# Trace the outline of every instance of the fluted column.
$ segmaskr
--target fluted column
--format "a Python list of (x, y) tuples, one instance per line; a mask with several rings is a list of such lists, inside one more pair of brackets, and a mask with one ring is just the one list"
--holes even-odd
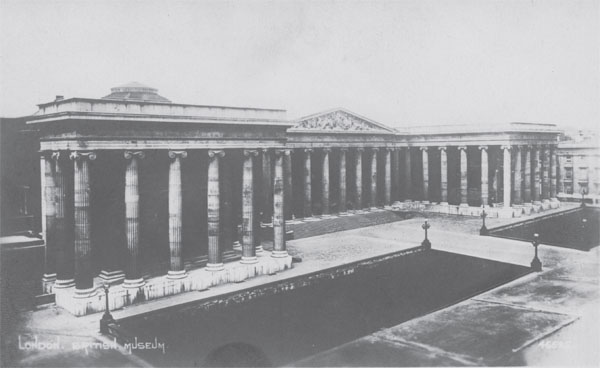
[(411, 152), (410, 147), (406, 147), (404, 158), (405, 160), (404, 170), (405, 168), (404, 175), (404, 182), (405, 186), (404, 186), (406, 198), (404, 199), (412, 199), (412, 183), (411, 160)]
[(385, 152), (385, 166), (384, 164), (385, 170), (385, 176), (384, 174), (385, 179), (384, 186), (385, 184), (384, 203), (385, 206), (389, 206), (392, 202), (391, 195), (391, 188), (392, 184), (391, 175), (391, 149), (386, 147)]
[(168, 190), (169, 222), (169, 237), (170, 259), (170, 266), (167, 277), (173, 279), (182, 278), (186, 277), (186, 272), (184, 268), (182, 253), (182, 192), (181, 169), (181, 159), (188, 157), (186, 151), (169, 151), (168, 155), (170, 159)]
[(377, 207), (377, 176), (378, 178), (377, 169), (377, 156), (378, 148), (372, 148), (371, 163), (370, 168), (371, 172), (370, 179), (371, 183), (370, 203), (370, 207), (373, 208)]
[(44, 165), (42, 168), (44, 175), (44, 193), (43, 197), (45, 202), (43, 217), (45, 224), (45, 252), (43, 282), (45, 290), (47, 285), (54, 283), (56, 279), (56, 256), (58, 245), (56, 239), (57, 232), (56, 225), (56, 199), (55, 166), (52, 152), (45, 152), (42, 154)]
[(549, 189), (550, 185), (549, 170), (549, 149), (547, 145), (543, 145), (541, 153), (542, 165), (542, 192), (541, 199), (549, 199)]
[(442, 146), (438, 148), (440, 152), (440, 164), (441, 178), (440, 192), (441, 204), (447, 204), (448, 200), (448, 180), (447, 173), (448, 175), (447, 160), (447, 147)]
[(489, 171), (488, 150), (488, 146), (483, 145), (479, 147), (481, 154), (481, 202), (483, 206), (489, 205)]
[(514, 146), (513, 148), (515, 155), (515, 159), (514, 182), (514, 188), (513, 193), (514, 191), (513, 202), (516, 204), (522, 204), (522, 163), (521, 150), (519, 146)]
[(63, 167), (64, 163), (63, 158), (66, 157), (59, 152), (54, 152), (52, 155), (55, 169), (54, 173), (55, 193), (55, 211), (56, 215), (55, 222), (55, 238), (57, 246), (57, 259), (56, 257), (57, 272), (56, 281), (53, 288), (66, 288), (75, 286), (74, 273), (74, 245), (68, 242), (66, 222), (66, 182)]
[(462, 206), (468, 206), (468, 179), (467, 171), (468, 173), (467, 152), (467, 146), (459, 146), (458, 148), (460, 156), (460, 199), (461, 197), (460, 204)]
[(550, 198), (555, 198), (557, 193), (556, 186), (556, 180), (557, 178), (556, 173), (557, 169), (555, 153), (554, 146), (550, 146), (549, 151), (549, 171), (550, 183), (549, 194)]
[(242, 210), (243, 214), (242, 227), (242, 256), (241, 263), (249, 264), (258, 262), (257, 261), (254, 239), (255, 218), (254, 215), (254, 187), (253, 173), (254, 159), (258, 154), (258, 150), (244, 150), (243, 176), (242, 193)]
[(339, 181), (340, 185), (339, 196), (339, 204), (338, 208), (340, 213), (347, 213), (347, 198), (346, 175), (346, 158), (347, 148), (341, 148), (339, 155)]
[(80, 152), (76, 151), (71, 153), (71, 158), (74, 162), (74, 237), (75, 259), (75, 277), (76, 297), (83, 297), (90, 296), (94, 291), (92, 264), (92, 251), (90, 231), (90, 181), (89, 162), (96, 159), (96, 154), (92, 152)]
[(208, 262), (206, 266), (206, 271), (218, 271), (223, 269), (222, 255), (220, 247), (220, 176), (219, 168), (220, 158), (224, 157), (225, 152), (221, 150), (208, 150), (209, 159), (207, 197), (208, 231)]
[(273, 227), (274, 234), (273, 237), (273, 246), (272, 257), (277, 258), (287, 257), (286, 242), (285, 238), (286, 230), (284, 216), (284, 191), (283, 168), (283, 163), (284, 157), (290, 154), (289, 150), (275, 150), (274, 194), (273, 199), (273, 214), (274, 212)]
[(539, 202), (540, 200), (541, 189), (540, 176), (541, 163), (540, 158), (540, 146), (535, 147), (533, 164), (534, 164), (533, 172), (533, 176), (532, 195), (533, 201)]
[(311, 175), (312, 171), (311, 166), (311, 155), (312, 149), (304, 149), (304, 217), (312, 217), (312, 196)]
[(423, 178), (422, 185), (422, 200), (427, 202), (429, 199), (429, 174), (428, 151), (428, 147), (420, 147), (422, 154), (422, 174)]
[(272, 182), (271, 157), (269, 149), (263, 147), (262, 152), (262, 180), (261, 184), (263, 199), (261, 203), (262, 213), (262, 217), (261, 221), (264, 223), (271, 223), (271, 213), (272, 209), (271, 205), (272, 201)]
[(128, 255), (123, 287), (130, 288), (136, 288), (144, 285), (144, 283), (139, 266), (139, 255), (140, 253), (139, 246), (139, 177), (138, 160), (145, 157), (144, 152), (138, 151), (139, 152), (125, 151), (124, 156), (127, 161), (125, 176), (125, 208), (126, 230), (126, 235)]
[(285, 220), (292, 220), (294, 211), (293, 205), (294, 203), (293, 197), (292, 170), (292, 160), (293, 150), (290, 150), (290, 154), (284, 157), (284, 173), (285, 189), (285, 193), (284, 193), (286, 205), (284, 209), (285, 213)]
[(503, 198), (504, 208), (509, 208), (511, 205), (511, 153), (510, 149), (511, 149), (510, 145), (505, 145), (501, 147), (503, 152), (503, 183), (504, 187), (503, 194)]
[(355, 179), (356, 183), (355, 184), (355, 210), (360, 211), (362, 208), (362, 201), (363, 203), (362, 196), (362, 156), (363, 148), (357, 148), (355, 156), (356, 162), (355, 168), (356, 172)]
[(527, 203), (531, 202), (532, 198), (531, 189), (531, 146), (523, 146), (522, 148), (525, 152), (524, 172), (523, 181), (523, 201)]
[(322, 178), (321, 182), (322, 206), (322, 215), (326, 216), (330, 215), (330, 188), (329, 167), (329, 163), (330, 149), (325, 147), (322, 151)]

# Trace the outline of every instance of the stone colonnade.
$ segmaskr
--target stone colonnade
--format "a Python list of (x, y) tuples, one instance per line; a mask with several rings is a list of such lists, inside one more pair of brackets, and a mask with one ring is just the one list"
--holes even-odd
[[(93, 224), (90, 218), (90, 165), (102, 151), (70, 151), (71, 164), (66, 157), (67, 151), (43, 152), (45, 213), (46, 247), (44, 285), (51, 284), (53, 289), (67, 289), (75, 287), (74, 298), (87, 298), (95, 293), (92, 261), (92, 244), (90, 235)], [(140, 218), (139, 161), (145, 158), (145, 151), (124, 151), (122, 157), (126, 161), (124, 174), (125, 226), (127, 251), (123, 288), (135, 289), (143, 287), (145, 283), (140, 267)], [(170, 160), (168, 178), (168, 236), (170, 264), (166, 278), (172, 280), (180, 280), (188, 277), (183, 258), (182, 229), (183, 204), (182, 193), (182, 162), (187, 156), (187, 151), (165, 151)], [(222, 179), (219, 163), (228, 151), (211, 149), (207, 151), (209, 157), (207, 190), (208, 260), (205, 269), (211, 273), (223, 270), (221, 242), (221, 218), (220, 183)], [(259, 150), (245, 149), (242, 176), (242, 264), (251, 265), (258, 262), (256, 255), (263, 252), (261, 245), (256, 240), (258, 218), (254, 198), (255, 192), (253, 169)], [(274, 235), (272, 258), (289, 258), (286, 248), (284, 215), (285, 201), (284, 159), (290, 155), (288, 150), (274, 149), (273, 192)], [(68, 229), (65, 221), (68, 181), (73, 182), (73, 214), (72, 229)], [(66, 172), (72, 173), (71, 177), (65, 176)], [(72, 170), (66, 165), (72, 165)]]

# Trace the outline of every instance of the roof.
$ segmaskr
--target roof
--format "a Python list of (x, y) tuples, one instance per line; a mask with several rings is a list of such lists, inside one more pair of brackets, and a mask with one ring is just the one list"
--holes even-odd
[(170, 103), (170, 100), (157, 94), (158, 90), (154, 88), (144, 85), (138, 82), (131, 82), (124, 85), (111, 88), (111, 93), (102, 99), (119, 100), (124, 100), (141, 101), (165, 103)]

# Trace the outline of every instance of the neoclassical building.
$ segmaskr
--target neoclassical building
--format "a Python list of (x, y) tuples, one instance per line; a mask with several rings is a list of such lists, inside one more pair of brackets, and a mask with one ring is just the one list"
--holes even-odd
[[(491, 126), (422, 126), (404, 130), (396, 130), (341, 108), (289, 121), (285, 110), (176, 104), (159, 95), (155, 89), (134, 83), (112, 89), (112, 93), (100, 99), (58, 97), (55, 101), (39, 105), (39, 111), (27, 119), (40, 135), (43, 229), (46, 245), (44, 290), (55, 295), (57, 304), (79, 316), (105, 308), (99, 285), (111, 282), (112, 308), (190, 290), (201, 290), (220, 283), (241, 281), (249, 277), (283, 271), (293, 263), (286, 250), (286, 222), (313, 221), (331, 216), (350, 216), (373, 210), (405, 209), (465, 215), (479, 215), (484, 205), (490, 216), (517, 217), (556, 206), (557, 162), (555, 155), (558, 131), (554, 125), (519, 123)], [(272, 248), (262, 250), (260, 237), (272, 239)]]

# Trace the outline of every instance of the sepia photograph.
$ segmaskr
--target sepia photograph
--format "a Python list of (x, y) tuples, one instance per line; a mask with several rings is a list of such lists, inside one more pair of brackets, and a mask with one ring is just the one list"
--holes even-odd
[(457, 366), (600, 367), (600, 0), (172, 0), (0, 0), (0, 367), (452, 367)]

